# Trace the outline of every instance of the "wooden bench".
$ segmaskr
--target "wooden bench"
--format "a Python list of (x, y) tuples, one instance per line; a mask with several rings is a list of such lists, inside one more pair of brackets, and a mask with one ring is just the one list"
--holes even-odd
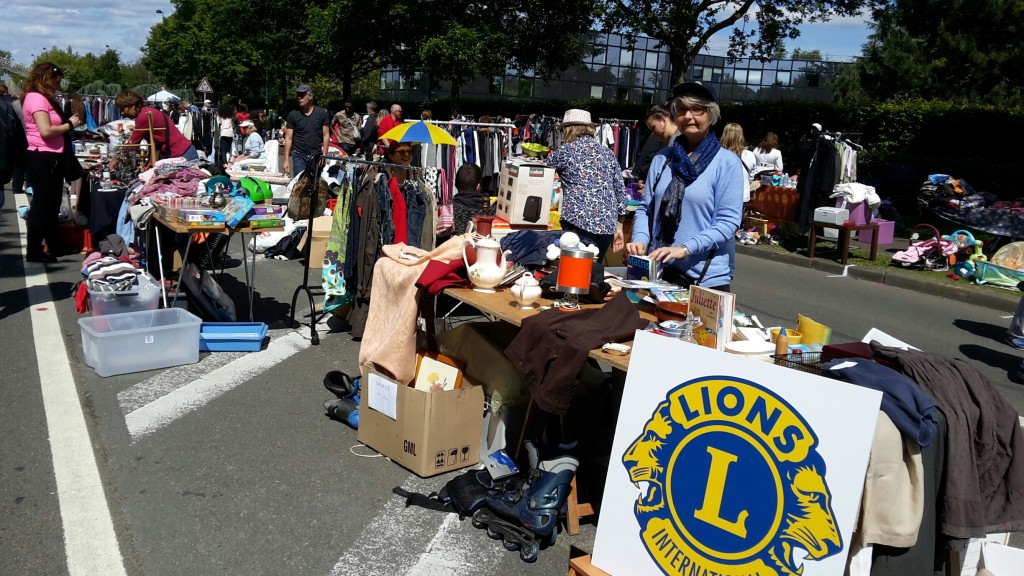
[(872, 261), (876, 260), (879, 235), (879, 225), (874, 223), (853, 225), (834, 224), (815, 221), (811, 223), (808, 244), (808, 258), (814, 258), (818, 236), (817, 229), (833, 229), (838, 231), (838, 240), (840, 255), (840, 261), (841, 265), (847, 265), (848, 261), (850, 240), (852, 231), (868, 230), (873, 231), (870, 246), (870, 254), (869, 259)]

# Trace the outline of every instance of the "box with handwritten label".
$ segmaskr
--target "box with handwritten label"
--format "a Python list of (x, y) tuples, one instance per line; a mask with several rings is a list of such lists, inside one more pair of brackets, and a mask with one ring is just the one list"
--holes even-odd
[(483, 426), (484, 395), (482, 387), (474, 385), (463, 377), (461, 388), (452, 390), (430, 392), (397, 382), (371, 362), (362, 366), (362, 386), (358, 440), (420, 476), (427, 477), (474, 465), (478, 462)]

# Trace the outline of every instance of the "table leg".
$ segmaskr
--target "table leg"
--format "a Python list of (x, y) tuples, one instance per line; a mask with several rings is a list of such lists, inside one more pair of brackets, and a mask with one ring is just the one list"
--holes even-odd
[[(182, 260), (182, 264), (179, 271), (177, 285), (175, 293), (171, 303), (171, 307), (175, 306), (178, 296), (179, 295), (188, 264), (188, 256), (192, 242), (193, 237), (192, 233), (188, 233), (188, 240), (186, 244), (186, 248)], [(161, 264), (161, 275), (163, 269)]]
[(146, 249), (149, 250), (149, 243), (150, 235), (152, 234), (157, 244), (158, 260), (158, 267), (160, 275), (160, 283), (162, 300), (164, 309), (168, 308), (167, 301), (162, 251), (159, 239), (159, 234), (154, 232), (154, 226), (151, 221), (150, 226), (147, 226), (147, 244)]
[(872, 232), (872, 240), (870, 246), (870, 260), (875, 261), (877, 256), (877, 252), (879, 236), (879, 226), (876, 225)]
[[(256, 278), (256, 253), (253, 249), (251, 252), (252, 256), (252, 282), (248, 285), (249, 307), (249, 321), (253, 323), (253, 310), (254, 294)], [(242, 237), (242, 255), (244, 260), (246, 257), (245, 251), (246, 247), (245, 236), (243, 232)], [(256, 233), (253, 233), (253, 238), (255, 238)]]
[(840, 261), (843, 266), (847, 265), (848, 261), (849, 249), (851, 232), (849, 228), (844, 226), (839, 228), (840, 242)]
[(812, 223), (810, 227), (808, 251), (808, 257), (812, 259), (815, 257), (815, 253), (817, 238), (817, 226)]

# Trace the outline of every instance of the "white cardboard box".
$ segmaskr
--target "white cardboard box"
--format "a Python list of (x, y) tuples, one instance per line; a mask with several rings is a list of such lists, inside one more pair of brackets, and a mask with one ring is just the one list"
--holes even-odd
[(540, 164), (520, 159), (513, 159), (503, 162), (500, 170), (496, 212), (497, 216), (514, 225), (547, 225), (551, 205), (551, 200), (555, 169)]

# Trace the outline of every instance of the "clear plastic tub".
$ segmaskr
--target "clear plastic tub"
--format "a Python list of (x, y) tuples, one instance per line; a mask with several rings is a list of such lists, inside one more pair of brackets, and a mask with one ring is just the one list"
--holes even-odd
[(137, 286), (129, 290), (117, 291), (97, 291), (88, 288), (93, 316), (100, 316), (147, 310), (154, 310), (159, 307), (160, 299), (160, 287), (147, 275), (140, 273)]
[(199, 362), (199, 335), (201, 319), (185, 310), (178, 308), (140, 311), (79, 319), (85, 362), (103, 377)]

